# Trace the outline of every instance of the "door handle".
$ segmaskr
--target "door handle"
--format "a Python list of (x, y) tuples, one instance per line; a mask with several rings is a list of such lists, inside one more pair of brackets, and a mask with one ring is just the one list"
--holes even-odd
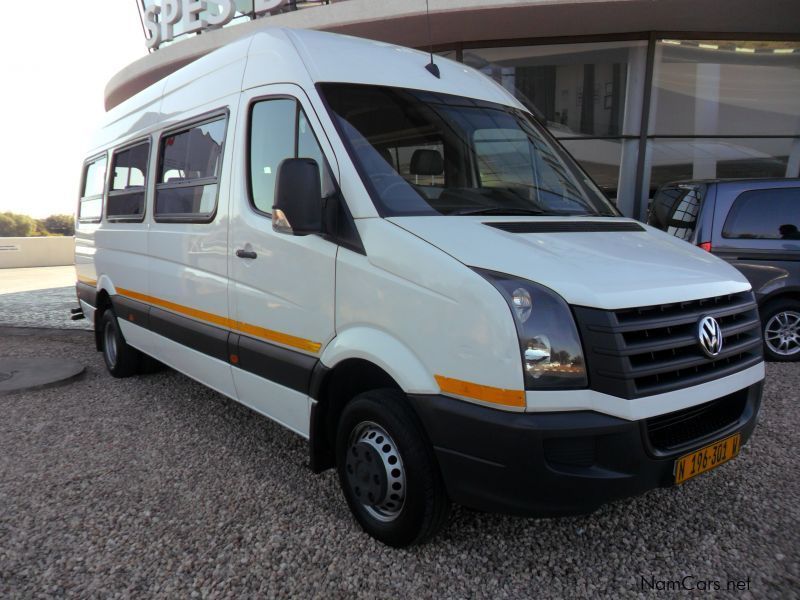
[(249, 259), (257, 259), (257, 253), (253, 251), (241, 249), (236, 249), (236, 256), (240, 258)]

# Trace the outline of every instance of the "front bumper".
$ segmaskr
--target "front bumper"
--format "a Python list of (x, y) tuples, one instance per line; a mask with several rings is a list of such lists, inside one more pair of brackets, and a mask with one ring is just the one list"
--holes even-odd
[[(718, 428), (709, 417), (699, 436), (693, 436), (691, 428), (681, 433), (679, 425), (675, 426), (676, 442), (657, 446), (653, 420), (630, 421), (591, 411), (547, 413), (508, 413), (442, 396), (412, 395), (411, 400), (433, 446), (449, 496), (454, 502), (479, 510), (529, 516), (555, 516), (587, 513), (612, 500), (638, 495), (650, 489), (673, 485), (673, 471), (676, 458), (732, 433), (741, 432), (743, 445), (753, 432), (764, 385), (760, 382), (715, 401), (720, 406), (737, 406), (732, 419), (718, 421)], [(666, 422), (662, 414), (658, 426)], [(697, 426), (687, 420), (686, 427)], [(661, 429), (660, 440), (665, 440)]]

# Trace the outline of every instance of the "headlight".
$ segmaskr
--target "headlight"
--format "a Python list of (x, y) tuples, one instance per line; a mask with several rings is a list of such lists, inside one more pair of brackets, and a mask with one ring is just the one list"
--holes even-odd
[(479, 269), (474, 270), (494, 285), (501, 293), (508, 303), (514, 318), (518, 332), (526, 389), (569, 389), (586, 387), (588, 383), (582, 348), (572, 313), (565, 300), (548, 288), (535, 283), (500, 273)]

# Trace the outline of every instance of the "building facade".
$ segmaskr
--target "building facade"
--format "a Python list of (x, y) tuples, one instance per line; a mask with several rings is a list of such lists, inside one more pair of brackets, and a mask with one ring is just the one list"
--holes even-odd
[[(106, 103), (109, 108), (175, 69), (239, 37), (268, 26), (304, 27), (339, 32), (425, 49), (480, 69), (512, 92), (537, 115), (627, 215), (644, 219), (649, 199), (660, 184), (678, 179), (728, 177), (800, 177), (800, 4), (793, 0), (429, 0), (427, 12), (425, 0), (341, 0), (337, 2), (309, 2), (286, 0), (209, 0), (205, 6), (180, 0), (137, 0), (148, 45), (153, 45), (153, 32), (160, 36), (159, 48), (119, 73), (107, 86)], [(180, 11), (192, 4), (200, 5), (192, 15)]]

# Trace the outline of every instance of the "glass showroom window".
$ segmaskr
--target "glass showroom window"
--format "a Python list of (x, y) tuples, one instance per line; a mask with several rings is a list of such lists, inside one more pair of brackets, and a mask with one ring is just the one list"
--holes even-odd
[(634, 190), (647, 49), (647, 41), (619, 41), (613, 42), (468, 49), (463, 50), (464, 62), (488, 74), (514, 94), (544, 122), (551, 133), (561, 139), (567, 149), (608, 195), (631, 205)]
[(678, 179), (749, 177), (797, 177), (800, 166), (800, 112), (797, 107), (800, 96), (800, 42), (685, 40), (659, 40), (656, 47), (647, 158), (643, 193), (651, 196), (660, 184)]

